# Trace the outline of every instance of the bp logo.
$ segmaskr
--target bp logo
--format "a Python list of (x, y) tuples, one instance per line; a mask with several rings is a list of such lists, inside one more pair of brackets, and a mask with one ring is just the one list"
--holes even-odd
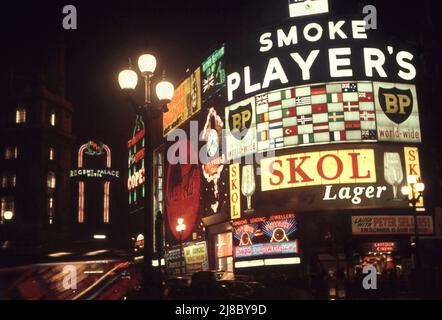
[(238, 140), (242, 140), (246, 135), (251, 126), (252, 120), (252, 104), (250, 103), (244, 106), (241, 106), (234, 110), (230, 110), (228, 117), (228, 121), (230, 130), (232, 135)]
[(412, 112), (413, 108), (413, 95), (411, 89), (407, 89), (403, 90), (394, 87), (389, 89), (379, 87), (378, 92), (378, 97), (380, 105), (383, 111), (388, 118), (396, 124), (400, 124), (406, 121), (410, 116)]

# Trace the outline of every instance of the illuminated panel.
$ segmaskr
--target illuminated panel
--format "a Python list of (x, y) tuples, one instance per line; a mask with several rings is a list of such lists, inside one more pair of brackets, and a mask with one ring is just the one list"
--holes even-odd
[(328, 13), (329, 9), (328, 0), (303, 1), (297, 0), (289, 0), (289, 16), (292, 18), (319, 14)]
[[(412, 175), (416, 176), (418, 182), (421, 182), (421, 174), (419, 158), (419, 152), (417, 148), (413, 147), (405, 147), (404, 150), (405, 155), (406, 175), (405, 180), (408, 175)], [(424, 200), (422, 196), (421, 197), (416, 206), (419, 207), (423, 207), (424, 205)], [(415, 189), (413, 195), (410, 191), (409, 199), (413, 198), (411, 197), (417, 198), (419, 194)], [(412, 186), (408, 185), (410, 189), (411, 190), (412, 190)]]
[(80, 223), (84, 223), (84, 183), (83, 181), (79, 181), (79, 185), (78, 202), (78, 222)]
[(239, 176), (240, 167), (239, 163), (229, 165), (230, 183), (230, 205), (231, 219), (237, 219), (241, 217), (241, 203), (240, 196), (241, 198), (240, 189), (240, 174)]
[(297, 241), (291, 241), (293, 242), (272, 243), (254, 244), (250, 246), (241, 246), (235, 247), (234, 253), (236, 258), (243, 258), (260, 256), (269, 255), (278, 255), (293, 254), (297, 254), (298, 250)]
[(419, 115), (419, 109), (417, 97), (416, 86), (403, 84), (374, 82), (374, 93), (376, 106), (377, 128), (377, 132), (379, 141), (405, 142), (420, 143), (421, 137)]
[(110, 189), (110, 182), (108, 181), (107, 180), (104, 184), (104, 212), (103, 219), (104, 223), (109, 223), (109, 207)]
[(200, 67), (180, 84), (176, 89), (172, 100), (168, 105), (168, 112), (163, 114), (163, 132), (165, 136), (177, 127), (184, 123), (187, 119), (201, 110), (201, 69)]
[(261, 160), (261, 187), (263, 191), (310, 186), (337, 184), (376, 183), (376, 178), (374, 150), (370, 149), (359, 149), (357, 150), (343, 150), (303, 153), (265, 159)]

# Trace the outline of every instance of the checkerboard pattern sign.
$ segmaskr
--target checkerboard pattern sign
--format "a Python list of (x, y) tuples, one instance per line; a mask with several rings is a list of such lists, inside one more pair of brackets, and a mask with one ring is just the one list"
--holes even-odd
[(262, 151), (303, 145), (341, 141), (376, 141), (376, 117), (374, 101), (373, 86), (371, 82), (340, 82), (336, 83), (321, 84), (288, 88), (255, 96), (258, 151)]

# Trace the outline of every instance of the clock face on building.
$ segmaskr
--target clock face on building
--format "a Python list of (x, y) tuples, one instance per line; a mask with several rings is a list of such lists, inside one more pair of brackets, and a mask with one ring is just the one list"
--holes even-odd
[(210, 133), (209, 131), (207, 142), (208, 140), (207, 147), (207, 151), (209, 156), (212, 157), (216, 154), (219, 148), (219, 140), (217, 131), (213, 129), (210, 129)]

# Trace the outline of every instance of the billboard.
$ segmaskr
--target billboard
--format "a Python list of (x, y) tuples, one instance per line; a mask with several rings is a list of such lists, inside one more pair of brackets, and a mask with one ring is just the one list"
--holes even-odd
[[(351, 216), (352, 226), (352, 235), (414, 235), (415, 231), (414, 217), (412, 215), (408, 216), (388, 216), (383, 215), (379, 216)], [(434, 233), (433, 218), (432, 216), (417, 216), (418, 228), (418, 233), (421, 235), (430, 235)]]
[(347, 146), (343, 148), (337, 149), (332, 146), (323, 147), (317, 151), (302, 152), (286, 154), (276, 157), (262, 159), (260, 163), (260, 176), (257, 180), (257, 189), (261, 191), (254, 194), (256, 208), (265, 208), (270, 203), (278, 203), (280, 210), (290, 210), (294, 208), (301, 211), (368, 208), (408, 208), (409, 202), (400, 192), (402, 186), (407, 185), (407, 175), (419, 167), (419, 155), (416, 147), (412, 150), (414, 163), (411, 167), (408, 162), (409, 152), (407, 147), (391, 145), (374, 145), (369, 148)]
[(392, 83), (374, 82), (374, 92), (376, 107), (378, 141), (383, 141), (421, 143), (421, 136), (419, 118), (419, 109), (416, 89), (415, 85), (411, 85)]
[(247, 219), (238, 220), (234, 222), (232, 231), (233, 235), (234, 254), (235, 260), (242, 260), (259, 257), (268, 256), (290, 256), (297, 255), (299, 251), (297, 237), (298, 226), (295, 214), (282, 214), (268, 217), (258, 217)]
[(195, 152), (193, 144), (188, 140), (181, 140), (170, 147), (168, 152), (175, 155), (178, 151), (187, 150), (187, 157), (184, 161), (175, 163), (167, 162), (165, 192), (165, 203), (167, 218), (168, 234), (168, 244), (176, 244), (180, 238), (180, 234), (176, 229), (178, 218), (183, 218), (186, 228), (182, 234), (182, 241), (196, 240), (196, 233), (200, 233), (201, 211), (201, 207), (200, 203), (201, 197), (201, 180), (202, 180), (200, 168), (198, 164), (192, 164), (189, 157), (192, 152)]
[(168, 112), (163, 114), (163, 135), (165, 136), (174, 129), (182, 124), (192, 116), (201, 110), (201, 68), (199, 68), (185, 80), (175, 89), (173, 99), (168, 105)]
[[(418, 109), (415, 86), (383, 83), (373, 83), (369, 81), (351, 81), (347, 82), (319, 83), (313, 85), (290, 87), (260, 94), (226, 108), (227, 129), (226, 138), (226, 158), (230, 160), (249, 155), (255, 152), (263, 152), (306, 145), (313, 145), (329, 143), (390, 141), (395, 142), (420, 142), (420, 133)], [(409, 116), (395, 115), (385, 113), (396, 109), (399, 114), (403, 108)], [(401, 94), (391, 88), (396, 87), (410, 89)], [(382, 106), (379, 102), (379, 91), (390, 100), (383, 99)], [(249, 119), (250, 115), (255, 116), (255, 120)], [(388, 102), (388, 111), (384, 102)], [(396, 123), (390, 119), (395, 119)]]

